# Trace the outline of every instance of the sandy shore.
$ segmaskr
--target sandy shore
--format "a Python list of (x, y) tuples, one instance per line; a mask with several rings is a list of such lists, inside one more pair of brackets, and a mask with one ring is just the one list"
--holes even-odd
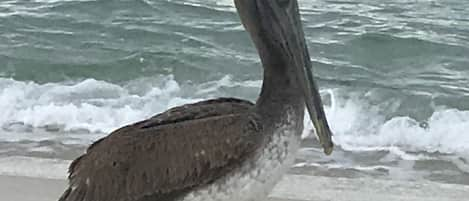
[(422, 181), (418, 182), (387, 180), (382, 180), (370, 178), (351, 179), (345, 178), (317, 177), (315, 176), (293, 175), (286, 175), (283, 179), (276, 187), (270, 195), (281, 200), (293, 200), (322, 201), (415, 201), (459, 201), (466, 200), (469, 196), (469, 186), (450, 184), (443, 184), (434, 182)]
[[(469, 186), (449, 184), (443, 184), (431, 182), (416, 182), (400, 181), (378, 180), (366, 178), (358, 179), (334, 178), (298, 175), (287, 175), (283, 179), (277, 186), (272, 193), (269, 201), (324, 201), (328, 200), (341, 201), (374, 201), (378, 200), (383, 201), (460, 201), (469, 198)], [(0, 176), (0, 201), (56, 201), (65, 188), (66, 181), (62, 180), (31, 178), (24, 177)]]
[(57, 200), (60, 195), (65, 188), (66, 180), (46, 179), (32, 178), (26, 177), (4, 176), (0, 176), (0, 200), (3, 201), (53, 201)]

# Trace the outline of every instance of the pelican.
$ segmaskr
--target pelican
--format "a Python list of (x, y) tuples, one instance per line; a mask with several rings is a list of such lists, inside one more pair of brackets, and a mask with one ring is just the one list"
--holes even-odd
[(251, 201), (265, 198), (286, 169), (292, 165), (295, 153), (300, 143), (305, 107), (308, 111), (320, 143), (326, 155), (333, 151), (332, 135), (324, 111), (320, 96), (312, 74), (310, 57), (304, 36), (297, 0), (234, 0), (235, 4), (241, 20), (257, 49), (264, 71), (261, 92), (255, 104), (248, 101), (234, 98), (219, 98), (175, 107), (148, 119), (117, 129), (107, 136), (92, 144), (83, 155), (73, 161), (69, 168), (69, 186), (58, 201)]

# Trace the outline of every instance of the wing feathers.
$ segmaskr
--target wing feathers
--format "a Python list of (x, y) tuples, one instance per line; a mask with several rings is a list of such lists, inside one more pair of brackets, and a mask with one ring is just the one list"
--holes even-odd
[[(223, 175), (228, 170), (236, 168), (238, 164), (255, 151), (261, 139), (257, 134), (259, 123), (250, 111), (252, 104), (248, 102), (235, 99), (218, 99), (174, 108), (144, 121), (116, 130), (107, 137), (95, 143), (88, 149), (86, 154), (75, 160), (70, 167), (70, 188), (66, 190), (59, 201), (141, 201), (151, 198), (172, 198), (195, 187), (209, 183)], [(197, 118), (191, 119), (186, 117)]]

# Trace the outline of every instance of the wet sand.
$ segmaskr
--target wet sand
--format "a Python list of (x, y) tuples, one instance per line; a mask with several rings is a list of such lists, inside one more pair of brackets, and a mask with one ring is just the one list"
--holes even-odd
[(469, 186), (453, 184), (446, 184), (424, 181), (415, 182), (407, 181), (384, 180), (369, 178), (361, 178), (357, 179), (341, 178), (324, 177), (297, 175), (286, 175), (283, 179), (276, 187), (271, 194), (272, 197), (281, 198), (280, 200), (289, 200), (326, 201), (459, 201), (466, 200), (469, 196)]
[(65, 188), (66, 181), (64, 180), (51, 179), (31, 178), (27, 177), (5, 176), (0, 176), (0, 200), (3, 201), (56, 201), (62, 192)]
[[(460, 201), (469, 198), (469, 186), (450, 184), (445, 184), (430, 182), (417, 182), (386, 180), (381, 180), (368, 178), (354, 179), (324, 177), (297, 175), (287, 175), (283, 179), (276, 187), (271, 194), (269, 201), (324, 201), (328, 200), (339, 201), (442, 201)], [(5, 201), (56, 201), (65, 188), (66, 181), (64, 180), (33, 178), (9, 176), (0, 176), (0, 200)]]

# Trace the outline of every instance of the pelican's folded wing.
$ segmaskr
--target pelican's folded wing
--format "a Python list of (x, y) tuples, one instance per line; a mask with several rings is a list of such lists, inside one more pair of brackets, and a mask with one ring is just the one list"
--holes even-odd
[(253, 153), (262, 138), (258, 134), (261, 127), (256, 117), (250, 111), (253, 105), (249, 102), (236, 99), (217, 99), (178, 107), (169, 110), (144, 121), (118, 129), (106, 137), (93, 144), (84, 155), (74, 161), (70, 167), (70, 186), (61, 197), (59, 201), (132, 201), (155, 200), (172, 200), (195, 187), (202, 186), (222, 176), (228, 171), (234, 168)]

